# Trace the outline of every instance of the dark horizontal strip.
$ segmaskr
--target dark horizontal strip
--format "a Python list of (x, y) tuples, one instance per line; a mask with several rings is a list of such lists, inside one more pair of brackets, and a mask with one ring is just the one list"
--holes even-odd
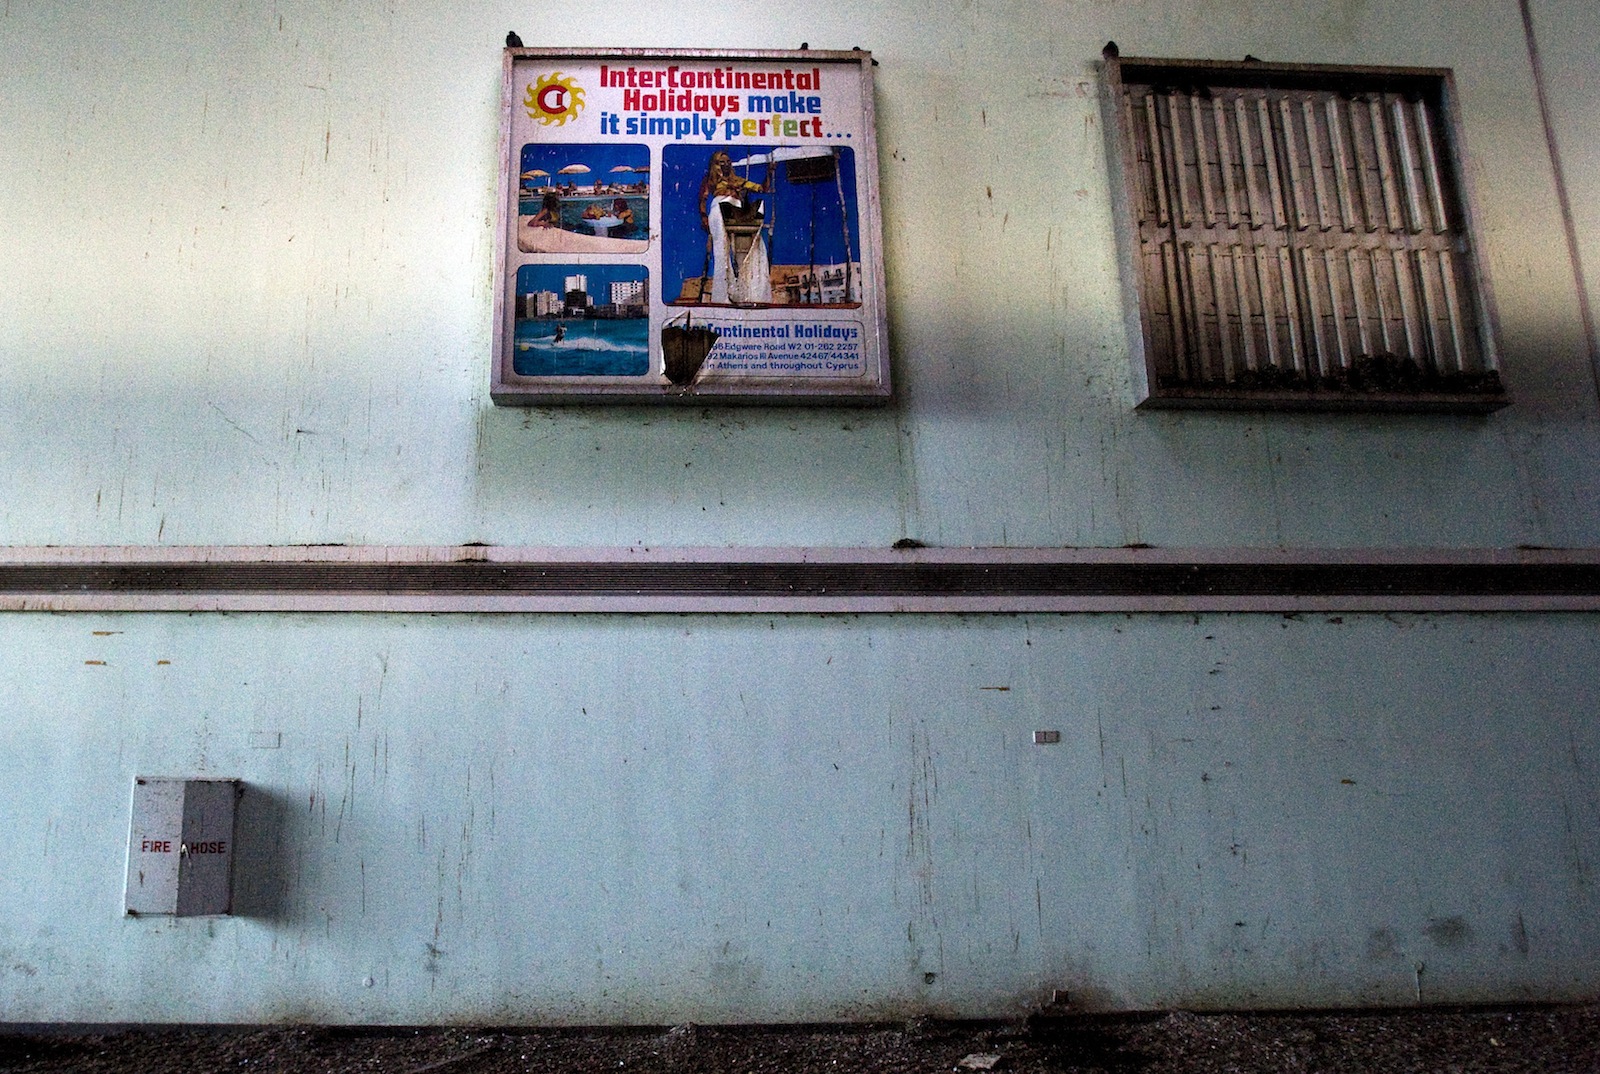
[(1295, 597), (1346, 596), (1493, 597), (1528, 596), (1594, 597), (1600, 594), (1600, 564), (1344, 563), (768, 563), (474, 563), (221, 563), (0, 565), (0, 594), (52, 596), (95, 594), (350, 594), (456, 596), (614, 596), (802, 598), (819, 597)]

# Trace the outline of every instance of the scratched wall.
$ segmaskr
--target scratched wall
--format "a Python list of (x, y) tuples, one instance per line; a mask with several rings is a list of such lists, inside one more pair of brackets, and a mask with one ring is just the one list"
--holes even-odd
[[(1515, 3), (1081, 3), (974, 5), (933, 20), (917, 5), (827, 5), (810, 18), (782, 8), (703, 18), (638, 2), (571, 7), (559, 35), (514, 5), (320, 4), (221, 7), (7, 0), (0, 8), (0, 280), (0, 538), (8, 543), (887, 544), (904, 535), (943, 545), (1588, 545), (1600, 540), (1596, 407)], [(532, 43), (872, 47), (878, 56), (880, 150), (898, 405), (879, 412), (492, 408), (487, 398), (499, 51), (507, 23)], [(1113, 37), (1126, 53), (1448, 65), (1456, 68), (1516, 407), (1490, 418), (1133, 414), (1093, 64)], [(1576, 162), (1592, 159), (1595, 133), (1582, 99), (1558, 92)], [(1565, 87), (1591, 52), (1552, 47), (1552, 85)], [(1592, 11), (1569, 1), (1551, 19), (1593, 29)]]
[[(1600, 417), (1515, 2), (973, 3), (937, 17), (903, 0), (794, 7), (577, 1), (537, 24), (526, 5), (81, 3), (0, 0), (0, 544), (886, 545), (905, 535), (937, 545), (1416, 546), (1600, 545)], [(572, 617), (14, 614), (0, 618), (0, 1020), (701, 1021), (1014, 1013), (1065, 987), (1091, 1006), (1342, 1004), (1573, 997), (1600, 992), (1600, 759), (1593, 680), (1600, 630), (1594, 616)], [(529, 44), (874, 49), (897, 403), (885, 410), (497, 410), (487, 400), (499, 42), (515, 26)], [(1515, 404), (1490, 418), (1133, 413), (1093, 64), (1107, 38), (1131, 53), (1455, 67)], [(120, 915), (129, 785), (135, 773), (246, 779), (238, 917), (211, 922), (129, 920)], [(1558, 135), (1581, 194), (1594, 188), (1593, 54), (1600, 16), (1576, 0), (1539, 1)], [(1587, 201), (1579, 247), (1600, 251)]]
[[(921, 1010), (997, 1014), (1033, 1007), (1061, 986), (1090, 1006), (1368, 1004), (1571, 997), (1593, 990), (1600, 937), (1600, 734), (1591, 712), (1600, 630), (1562, 616), (842, 617), (319, 617), (115, 615), (36, 617), (7, 644), (7, 664), (32, 669), (12, 695), (0, 776), (10, 834), (1, 844), (0, 1010), (10, 1019), (660, 1022), (884, 1017)], [(249, 781), (239, 832), (237, 918), (169, 921), (120, 917), (129, 772), (229, 775)], [(1034, 746), (1035, 729), (1060, 730), (1059, 745)]]

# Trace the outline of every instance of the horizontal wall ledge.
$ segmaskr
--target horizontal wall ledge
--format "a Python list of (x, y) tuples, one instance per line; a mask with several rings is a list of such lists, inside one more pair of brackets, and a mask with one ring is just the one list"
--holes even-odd
[(0, 547), (0, 611), (290, 611), (740, 613), (1483, 611), (1600, 610), (1600, 549), (1373, 550), (1205, 549), (858, 549), (699, 549), (691, 548), (554, 549), (454, 546)]

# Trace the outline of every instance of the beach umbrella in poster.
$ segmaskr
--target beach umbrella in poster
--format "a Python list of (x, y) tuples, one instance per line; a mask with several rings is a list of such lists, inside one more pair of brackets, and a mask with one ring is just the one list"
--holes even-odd
[(521, 173), (521, 179), (524, 185), (533, 186), (532, 180), (539, 178), (549, 179), (550, 173), (540, 169), (532, 169)]
[(580, 163), (571, 163), (559, 169), (557, 174), (567, 176), (587, 174), (591, 172), (590, 166)]
[[(630, 176), (637, 170), (632, 166), (624, 164), (620, 164), (611, 168), (610, 172), (613, 176), (620, 175)], [(623, 180), (613, 180), (616, 181), (625, 181)]]

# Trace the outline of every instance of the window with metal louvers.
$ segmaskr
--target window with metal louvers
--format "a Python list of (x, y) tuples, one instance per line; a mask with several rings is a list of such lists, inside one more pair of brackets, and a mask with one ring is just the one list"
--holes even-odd
[(1488, 411), (1506, 404), (1488, 287), (1477, 252), (1448, 71), (1131, 59), (1106, 55), (1107, 109), (1130, 305), (1137, 310), (1144, 405)]

